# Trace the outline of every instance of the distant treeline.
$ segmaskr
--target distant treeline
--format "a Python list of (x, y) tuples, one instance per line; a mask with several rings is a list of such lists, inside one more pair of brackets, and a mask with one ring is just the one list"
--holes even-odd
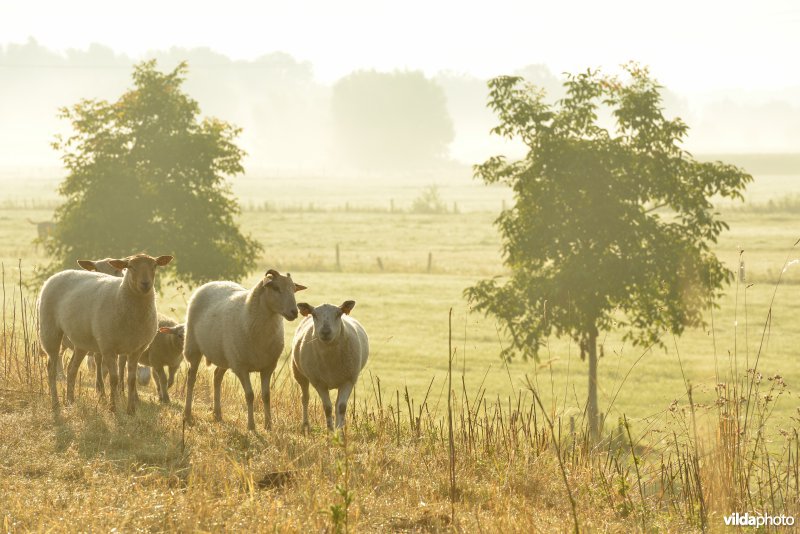
[(733, 153), (729, 154), (702, 154), (697, 156), (700, 161), (722, 161), (739, 166), (754, 175), (798, 175), (800, 178), (800, 153), (782, 153), (742, 154)]

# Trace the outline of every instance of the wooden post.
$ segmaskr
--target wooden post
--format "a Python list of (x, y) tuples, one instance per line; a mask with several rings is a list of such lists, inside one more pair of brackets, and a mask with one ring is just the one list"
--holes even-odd
[(377, 264), (381, 272), (382, 270), (383, 272), (384, 268), (382, 261), (380, 257), (377, 257)]
[(429, 252), (428, 256), (427, 271), (429, 273), (431, 273), (432, 269), (432, 252)]

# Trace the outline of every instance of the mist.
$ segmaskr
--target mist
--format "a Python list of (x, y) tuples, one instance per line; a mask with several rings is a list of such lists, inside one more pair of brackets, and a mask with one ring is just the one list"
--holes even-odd
[[(244, 163), (248, 175), (276, 174), (281, 172), (323, 174), (350, 173), (360, 169), (360, 163), (344, 156), (337, 140), (342, 137), (332, 112), (334, 87), (348, 76), (327, 84), (315, 78), (315, 65), (278, 50), (251, 60), (234, 60), (209, 48), (170, 48), (132, 57), (97, 43), (85, 49), (52, 50), (31, 39), (24, 43), (5, 43), (0, 52), (0, 168), (59, 169), (59, 155), (49, 146), (57, 133), (64, 133), (68, 125), (58, 118), (58, 110), (84, 98), (113, 100), (129, 86), (132, 66), (144, 58), (155, 58), (163, 71), (185, 60), (190, 68), (185, 88), (199, 103), (203, 114), (225, 120), (241, 128), (240, 145), (249, 153)], [(686, 147), (696, 153), (793, 153), (800, 144), (800, 87), (744, 92), (711, 92), (692, 94), (675, 93), (667, 87), (664, 92), (667, 113), (681, 116), (691, 127)], [(469, 173), (468, 166), (500, 152), (521, 156), (521, 150), (488, 133), (496, 119), (487, 106), (486, 79), (454, 70), (444, 70), (425, 78), (439, 87), (444, 98), (446, 118), (453, 128), (439, 157), (416, 162), (414, 167), (429, 171)], [(563, 77), (542, 65), (522, 65), (512, 72), (545, 89), (550, 100), (561, 97)], [(389, 160), (369, 170), (393, 172), (398, 162)], [(417, 125), (422, 131), (433, 126), (422, 121)], [(409, 92), (406, 101), (412, 105), (416, 96)]]

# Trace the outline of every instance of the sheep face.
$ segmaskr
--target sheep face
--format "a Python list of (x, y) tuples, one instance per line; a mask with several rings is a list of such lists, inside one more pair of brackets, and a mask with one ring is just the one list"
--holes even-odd
[(139, 255), (129, 257), (123, 260), (115, 259), (109, 261), (110, 265), (118, 270), (127, 269), (125, 276), (125, 283), (135, 292), (147, 295), (153, 290), (156, 268), (160, 266), (164, 266), (170, 263), (174, 257), (170, 256), (162, 256), (155, 258), (145, 254), (137, 254)]
[(349, 314), (355, 305), (355, 301), (350, 300), (345, 302), (339, 307), (329, 304), (320, 305), (315, 308), (306, 303), (299, 303), (298, 307), (303, 316), (311, 316), (314, 323), (314, 336), (324, 343), (330, 343), (337, 339), (341, 331), (342, 325), (342, 314)]
[(160, 327), (159, 332), (170, 336), (170, 341), (174, 347), (182, 349), (184, 343), (185, 331), (185, 324), (180, 324), (173, 327)]
[(307, 288), (293, 282), (289, 273), (285, 276), (281, 275), (277, 271), (270, 269), (266, 274), (260, 285), (263, 293), (266, 306), (272, 311), (281, 315), (288, 320), (292, 321), (297, 318), (298, 314), (297, 304), (295, 298), (295, 293)]

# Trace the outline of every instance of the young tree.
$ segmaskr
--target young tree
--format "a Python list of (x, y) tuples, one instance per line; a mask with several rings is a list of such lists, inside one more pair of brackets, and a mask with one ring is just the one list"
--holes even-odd
[(241, 233), (234, 219), (239, 209), (225, 177), (243, 173), (241, 162), (244, 152), (233, 143), (240, 130), (214, 118), (199, 120), (199, 104), (180, 90), (188, 67), (183, 63), (167, 74), (157, 71), (155, 61), (148, 61), (135, 66), (133, 74), (134, 86), (115, 102), (83, 100), (70, 108), (62, 108), (60, 116), (71, 122), (74, 132), (66, 138), (58, 136), (52, 146), (63, 153), (62, 159), (69, 173), (58, 189), (66, 201), (55, 211), (56, 230), (46, 244), (48, 251), (54, 258), (47, 271), (74, 267), (77, 259), (123, 255), (144, 250), (175, 256), (174, 273), (177, 280), (192, 284), (218, 279), (238, 279), (252, 268), (261, 246), (253, 239)]
[[(519, 352), (535, 358), (543, 338), (552, 334), (572, 337), (589, 360), (589, 390), (587, 407), (590, 435), (598, 437), (597, 364), (598, 333), (618, 327), (633, 344), (660, 344), (664, 331), (680, 335), (685, 328), (703, 324), (702, 310), (733, 277), (709, 249), (727, 225), (719, 219), (710, 200), (714, 196), (739, 198), (751, 176), (730, 164), (698, 162), (680, 146), (689, 128), (679, 119), (666, 119), (661, 106), (660, 87), (644, 68), (628, 64), (625, 79), (604, 76), (592, 71), (567, 77), (565, 97), (554, 105), (546, 104), (543, 93), (514, 76), (491, 79), (489, 104), (501, 121), (492, 133), (523, 141), (529, 150), (525, 158), (515, 162), (498, 155), (475, 167), (476, 176), (488, 184), (502, 182), (513, 188), (516, 205), (502, 212), (496, 222), (502, 234), (504, 261), (512, 273), (509, 280), (487, 279), (464, 291), (478, 309), (499, 319), (514, 341), (503, 357)], [(598, 117), (606, 111), (614, 128), (601, 127)]]

